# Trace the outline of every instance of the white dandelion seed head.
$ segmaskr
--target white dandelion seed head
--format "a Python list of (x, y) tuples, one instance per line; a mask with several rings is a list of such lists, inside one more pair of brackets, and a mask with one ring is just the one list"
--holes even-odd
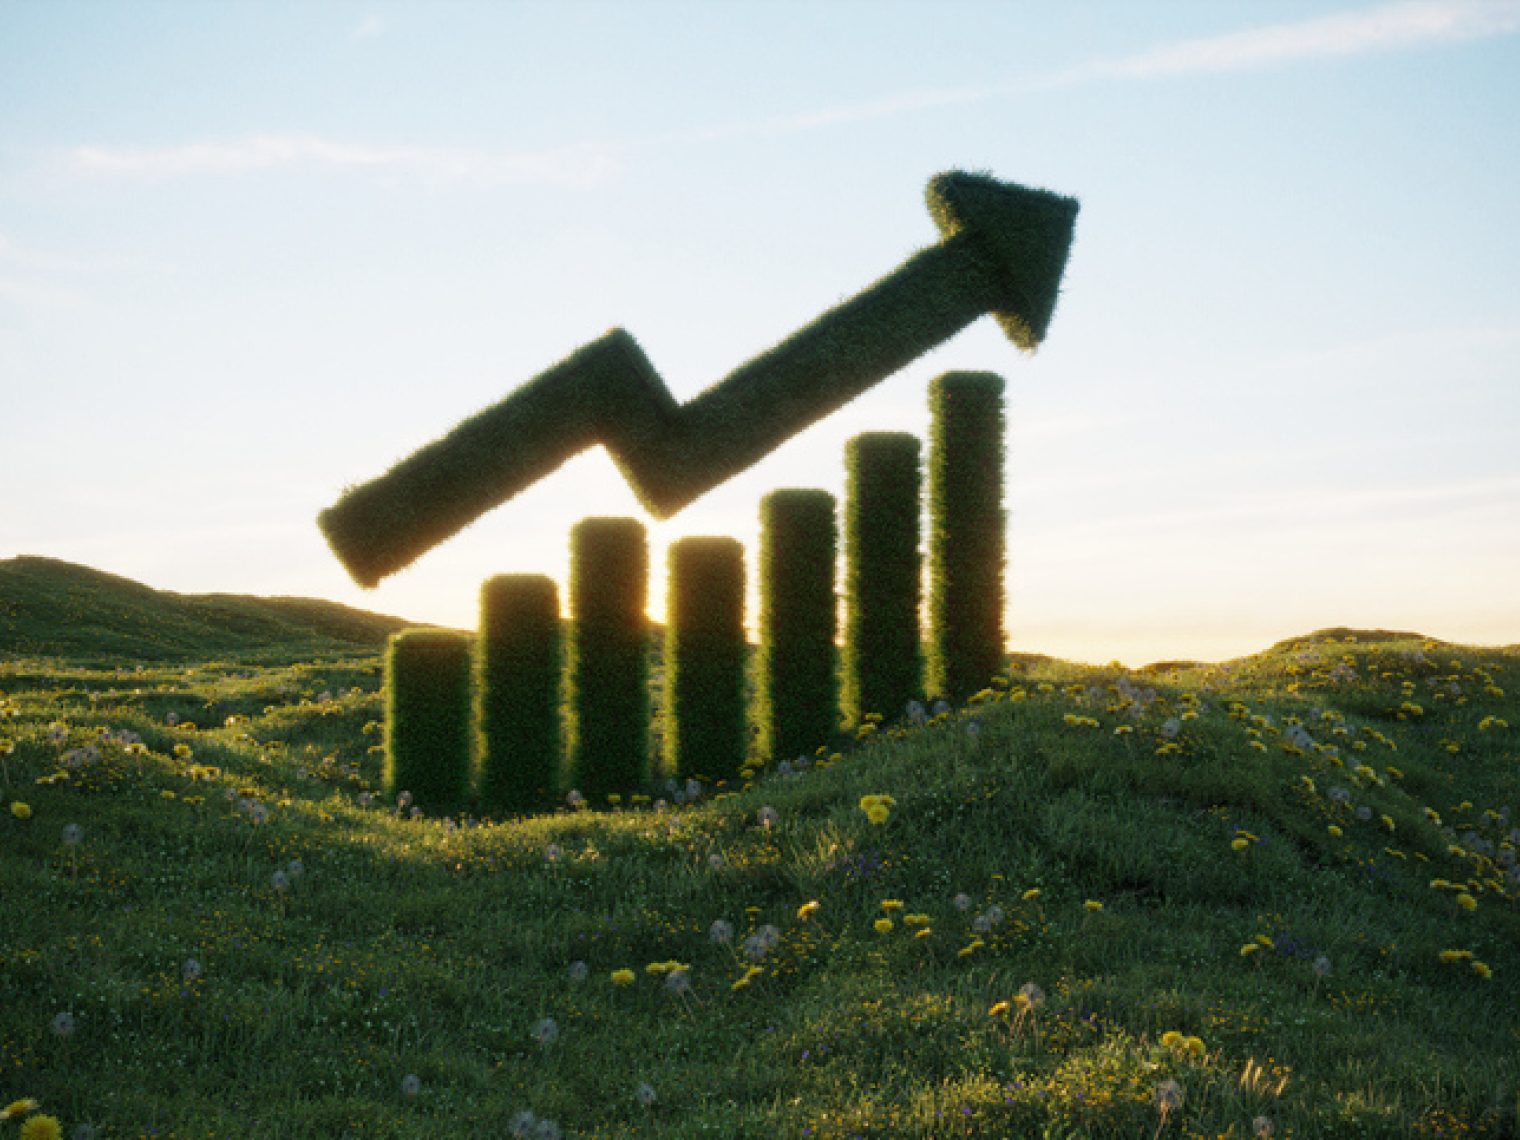
[(720, 868), (724, 865), (724, 858), (722, 854), (718, 852), (711, 852), (708, 857), (708, 862), (711, 869), (716, 870)]
[(566, 802), (569, 807), (573, 809), (579, 809), (585, 805), (585, 799), (583, 795), (579, 790), (571, 789), (566, 796)]
[(1046, 996), (1042, 988), (1037, 984), (1031, 981), (1023, 984), (1018, 992), (1018, 996), (1025, 1007), (1032, 1010), (1038, 1008), (1044, 1001)]
[(931, 709), (933, 715), (938, 716), (948, 714), (951, 710), (949, 703), (942, 699), (933, 702)]
[(82, 829), (77, 823), (71, 823), (64, 826), (61, 833), (61, 838), (64, 845), (68, 847), (75, 847), (80, 843), (83, 834)]
[(181, 973), (182, 979), (187, 983), (196, 981), (202, 976), (203, 970), (201, 963), (196, 959), (192, 957), (186, 959), (182, 966)]
[(675, 969), (666, 974), (664, 983), (666, 990), (675, 996), (682, 997), (689, 993), (691, 986), (689, 972), (685, 969)]
[(534, 1038), (541, 1047), (547, 1048), (555, 1042), (559, 1035), (559, 1028), (556, 1021), (551, 1017), (545, 1017), (536, 1023), (533, 1032)]
[(995, 926), (1003, 922), (1005, 915), (1004, 909), (997, 905), (991, 905), (985, 913), (990, 923)]
[(967, 894), (963, 892), (955, 895), (952, 901), (957, 910), (963, 912), (969, 909), (973, 902), (972, 898)]
[(704, 790), (702, 783), (694, 778), (689, 778), (685, 783), (684, 790), (688, 800), (695, 800), (700, 798)]
[(534, 1113), (529, 1110), (522, 1110), (514, 1115), (509, 1122), (509, 1135), (518, 1138), (530, 1136), (537, 1123)]
[(290, 861), (287, 866), (287, 873), (292, 880), (297, 880), (303, 877), (305, 873), (305, 869), (303, 861), (298, 858)]
[(733, 935), (733, 926), (727, 921), (720, 918), (713, 921), (709, 928), (708, 933), (710, 939), (714, 944), (727, 945), (731, 943)]
[(1312, 967), (1313, 971), (1318, 977), (1323, 978), (1329, 975), (1332, 969), (1330, 960), (1327, 956), (1321, 955), (1314, 960)]
[(413, 1099), (420, 1093), (422, 1086), (421, 1078), (415, 1074), (407, 1073), (400, 1082), (400, 1090), (403, 1097), (407, 1099)]
[(555, 1122), (549, 1119), (539, 1119), (536, 1124), (533, 1133), (535, 1140), (560, 1140), (561, 1130)]
[(653, 1087), (647, 1081), (639, 1084), (635, 1090), (635, 1095), (641, 1105), (647, 1108), (653, 1106), (657, 1100), (657, 1095)]
[(554, 864), (559, 862), (562, 856), (562, 849), (557, 843), (549, 843), (544, 850), (544, 859), (547, 863)]
[(289, 889), (289, 878), (283, 870), (276, 870), (271, 876), (270, 881), (271, 885), (275, 891), (283, 893)]
[(1180, 1107), (1183, 1100), (1183, 1090), (1179, 1083), (1174, 1080), (1169, 1079), (1160, 1083), (1155, 1090), (1155, 1100), (1159, 1110), (1164, 1114), (1175, 1110)]
[(759, 810), (757, 814), (757, 819), (760, 824), (768, 830), (774, 827), (779, 822), (779, 813), (771, 805), (764, 805)]
[(76, 1026), (75, 1018), (71, 1013), (64, 1011), (55, 1015), (51, 1022), (51, 1030), (54, 1035), (60, 1038), (67, 1038), (74, 1033)]
[(568, 976), (572, 982), (583, 982), (588, 976), (589, 968), (586, 962), (582, 960), (578, 960), (571, 962), (568, 968)]
[(413, 794), (408, 790), (402, 790), (397, 794), (396, 801), (398, 809), (403, 810), (410, 806), (413, 800)]
[(1271, 1118), (1264, 1115), (1259, 1115), (1252, 1120), (1252, 1135), (1259, 1140), (1268, 1140), (1275, 1135), (1275, 1126)]
[(974, 933), (981, 935), (989, 933), (992, 928), (993, 923), (986, 913), (975, 915), (971, 923), (971, 927)]

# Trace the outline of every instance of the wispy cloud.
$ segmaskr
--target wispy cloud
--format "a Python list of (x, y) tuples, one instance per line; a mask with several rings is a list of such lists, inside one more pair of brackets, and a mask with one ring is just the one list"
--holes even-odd
[[(615, 174), (620, 153), (799, 133), (1103, 82), (1140, 82), (1192, 75), (1219, 75), (1312, 61), (1403, 51), (1520, 33), (1520, 0), (1400, 0), (1392, 3), (1162, 45), (1117, 58), (1095, 60), (1051, 72), (1029, 74), (1000, 83), (948, 88), (919, 89), (807, 111), (682, 130), (610, 143), (590, 143), (541, 151), (494, 151), (485, 149), (371, 145), (330, 139), (311, 134), (285, 133), (156, 147), (95, 145), (75, 147), (67, 156), (73, 169), (90, 175), (162, 179), (202, 175), (231, 175), (300, 166), (375, 172), (442, 182), (537, 182), (587, 188)], [(384, 18), (371, 13), (353, 29), (353, 38), (374, 38), (388, 30)]]
[(1520, 0), (1407, 0), (1362, 10), (1334, 14), (1167, 45), (1114, 60), (1096, 62), (1068, 73), (1071, 79), (1104, 78), (1149, 79), (1191, 74), (1241, 71), (1304, 61), (1413, 49), (1433, 45), (1502, 36), (1520, 31)]
[(696, 142), (807, 131), (1001, 99), (1019, 95), (1104, 82), (1156, 80), (1173, 77), (1242, 72), (1311, 61), (1404, 51), (1520, 33), (1520, 0), (1402, 0), (1394, 3), (1167, 44), (1111, 59), (1101, 59), (1050, 72), (1028, 74), (1006, 82), (950, 88), (921, 89), (794, 114), (726, 125), (686, 133), (657, 141)]
[(370, 39), (377, 38), (385, 34), (388, 29), (388, 23), (385, 18), (377, 13), (369, 13), (355, 26), (351, 33), (351, 39)]
[(148, 179), (165, 179), (199, 175), (235, 175), (298, 166), (367, 171), (440, 181), (535, 182), (587, 187), (613, 174), (617, 164), (609, 147), (590, 145), (539, 151), (492, 151), (483, 149), (372, 145), (344, 142), (309, 134), (267, 134), (240, 139), (161, 146), (78, 146), (68, 153), (72, 167), (87, 174)]

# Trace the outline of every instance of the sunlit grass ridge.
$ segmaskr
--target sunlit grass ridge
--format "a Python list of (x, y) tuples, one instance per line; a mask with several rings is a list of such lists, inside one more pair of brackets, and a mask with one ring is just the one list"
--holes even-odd
[(1345, 633), (1297, 640), (1233, 665), (1133, 672), (1021, 658), (970, 705), (886, 728), (868, 743), (789, 775), (773, 771), (729, 795), (552, 815), (500, 824), (431, 815), (413, 820), (377, 794), (378, 661), (255, 670), (232, 664), (136, 672), (7, 664), (0, 672), (4, 859), (7, 917), (0, 943), (0, 1093), (102, 1135), (322, 1137), (507, 1134), (527, 1117), (574, 1136), (1510, 1136), (1516, 1130), (1520, 921), (1515, 822), (1518, 653)]

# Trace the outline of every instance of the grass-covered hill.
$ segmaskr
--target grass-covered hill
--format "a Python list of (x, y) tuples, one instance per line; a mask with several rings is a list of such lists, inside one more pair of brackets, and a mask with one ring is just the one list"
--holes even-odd
[(375, 649), (407, 622), (321, 600), (283, 597), (265, 598), (223, 594), (183, 595), (160, 590), (91, 568), (50, 558), (25, 556), (0, 561), (0, 656), (48, 657), (101, 662), (190, 660), (235, 655), (293, 660), (335, 652)]
[(1516, 1137), (1520, 1097), (1520, 653), (1336, 630), (1233, 663), (1132, 672), (1020, 660), (970, 707), (878, 729), (847, 747), (730, 789), (655, 789), (527, 820), (430, 819), (378, 794), (377, 659), (260, 668), (214, 662), (139, 670), (12, 663), (0, 668), (0, 1100), (33, 1098), (71, 1134), (105, 1137), (1127, 1137)]

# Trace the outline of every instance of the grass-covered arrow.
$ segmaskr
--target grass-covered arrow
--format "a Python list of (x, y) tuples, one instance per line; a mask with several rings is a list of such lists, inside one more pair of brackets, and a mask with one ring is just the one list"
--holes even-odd
[(962, 171), (933, 177), (927, 188), (928, 206), (943, 239), (910, 257), (897, 269), (737, 369), (687, 403), (678, 405), (633, 338), (623, 329), (612, 330), (368, 483), (350, 488), (318, 520), (334, 551), (360, 585), (371, 586), (592, 445), (604, 444), (650, 513), (663, 519), (768, 454), (785, 441), (987, 313), (992, 313), (1016, 346), (1031, 351), (1042, 341), (1054, 308), (1078, 209), (1076, 200)]

